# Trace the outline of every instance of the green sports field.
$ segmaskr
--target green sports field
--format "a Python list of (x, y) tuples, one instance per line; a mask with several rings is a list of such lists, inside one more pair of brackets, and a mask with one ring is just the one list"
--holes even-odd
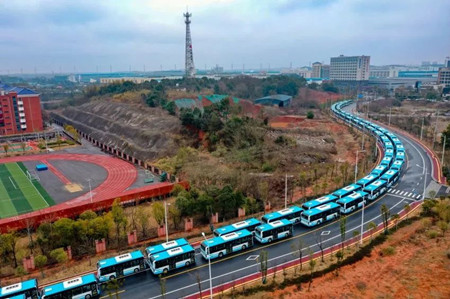
[(12, 163), (0, 164), (0, 219), (18, 215), (48, 207), (54, 205), (55, 203), (38, 181), (34, 179), (30, 180), (27, 174), (27, 169), (21, 161), (16, 163)]

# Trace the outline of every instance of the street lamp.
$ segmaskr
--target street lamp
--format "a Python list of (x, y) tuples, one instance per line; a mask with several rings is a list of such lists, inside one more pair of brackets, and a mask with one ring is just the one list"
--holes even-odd
[[(209, 269), (209, 273), (210, 291), (210, 298), (212, 299), (213, 297), (212, 281), (211, 268), (210, 250), (210, 247), (208, 246), (204, 248), (208, 249), (207, 250), (208, 262)], [(202, 235), (205, 240), (206, 242), (207, 240), (204, 232), (202, 232)]]
[(357, 177), (358, 167), (358, 154), (361, 152), (365, 152), (365, 150), (358, 150), (356, 153), (356, 157), (355, 170), (355, 174), (354, 183), (356, 184)]
[(168, 242), (168, 228), (167, 213), (167, 205), (170, 206), (170, 202), (169, 204), (167, 204), (167, 200), (164, 201), (165, 215), (165, 230), (166, 238), (166, 242)]
[(287, 207), (287, 192), (288, 194), (287, 189), (287, 181), (288, 177), (291, 178), (294, 176), (290, 175), (288, 176), (286, 173), (285, 178), (285, 210)]
[(444, 163), (445, 148), (446, 144), (446, 139), (447, 135), (443, 134), (444, 139), (443, 142), (442, 156), (441, 159), (441, 167), (443, 167)]

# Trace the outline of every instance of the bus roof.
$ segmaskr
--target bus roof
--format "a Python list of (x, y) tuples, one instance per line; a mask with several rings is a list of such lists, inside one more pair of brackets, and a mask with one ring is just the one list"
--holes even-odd
[(328, 202), (333, 201), (337, 199), (337, 197), (332, 194), (329, 194), (316, 199), (314, 199), (304, 203), (303, 206), (308, 209), (321, 205)]
[(111, 266), (122, 263), (127, 261), (136, 259), (141, 258), (143, 258), (143, 255), (141, 251), (137, 250), (132, 252), (113, 257), (105, 259), (98, 261), (98, 266), (102, 267), (106, 267)]
[(381, 180), (378, 180), (372, 183), (364, 188), (364, 191), (366, 191), (370, 192), (375, 190), (381, 186), (386, 184), (388, 182), (384, 180), (379, 179)]
[(333, 196), (334, 195), (338, 197), (348, 194), (350, 192), (360, 188), (362, 186), (360, 186), (356, 184), (353, 184), (349, 185), (333, 192)]
[(43, 294), (47, 296), (53, 295), (61, 292), (67, 290), (83, 285), (89, 284), (95, 282), (96, 282), (96, 278), (94, 274), (87, 274), (87, 275), (71, 279), (66, 281), (51, 285), (48, 286), (43, 289)]
[(275, 219), (291, 213), (300, 212), (304, 210), (299, 207), (294, 205), (286, 209), (281, 210), (266, 214), (261, 218), (268, 220)]
[(202, 244), (203, 245), (207, 247), (211, 246), (215, 246), (224, 243), (228, 242), (228, 241), (242, 237), (248, 236), (252, 235), (252, 233), (245, 229), (220, 236), (219, 236), (203, 241)]
[(400, 160), (395, 160), (392, 165), (393, 166), (401, 167), (404, 163), (404, 161)]
[(190, 244), (188, 244), (186, 245), (169, 249), (165, 251), (159, 252), (151, 256), (154, 261), (158, 261), (167, 259), (174, 256), (178, 256), (179, 255), (187, 252), (191, 252), (195, 250)]
[(358, 184), (364, 185), (376, 179), (378, 177), (372, 174), (370, 174), (366, 176), (357, 181), (357, 185)]
[(386, 173), (381, 176), (381, 179), (388, 180), (386, 179), (390, 179), (390, 178), (398, 173), (398, 170), (393, 169), (389, 169)]
[(258, 226), (256, 229), (258, 229), (258, 231), (266, 231), (274, 228), (277, 227), (289, 225), (293, 224), (288, 220), (286, 219), (282, 219), (268, 223), (265, 223)]
[(363, 197), (367, 195), (367, 193), (363, 191), (358, 191), (349, 195), (338, 200), (336, 201), (339, 203), (347, 203), (359, 198)]
[(303, 215), (310, 216), (335, 208), (339, 207), (340, 206), (333, 202), (332, 202), (325, 204), (315, 208), (303, 212)]
[(251, 218), (246, 220), (228, 225), (215, 229), (215, 233), (219, 235), (221, 235), (225, 234), (239, 230), (241, 230), (253, 225), (257, 225), (261, 223), (260, 221), (255, 218)]
[(14, 284), (10, 285), (0, 288), (0, 296), (4, 296), (9, 294), (13, 294), (21, 291), (26, 290), (37, 287), (37, 283), (36, 279), (30, 279), (32, 280), (28, 280)]
[(148, 255), (155, 254), (155, 253), (164, 251), (168, 249), (189, 244), (187, 240), (183, 238), (179, 238), (179, 239), (163, 243), (148, 247), (145, 249)]

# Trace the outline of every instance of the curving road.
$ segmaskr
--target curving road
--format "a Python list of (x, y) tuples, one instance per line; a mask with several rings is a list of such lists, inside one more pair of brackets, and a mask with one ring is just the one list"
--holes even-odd
[[(221, 286), (231, 283), (237, 283), (244, 278), (259, 272), (259, 265), (254, 259), (259, 253), (262, 248), (268, 251), (269, 259), (269, 267), (280, 266), (285, 263), (299, 259), (292, 254), (292, 246), (298, 244), (300, 238), (304, 244), (303, 256), (308, 256), (308, 247), (315, 252), (319, 251), (318, 240), (320, 235), (325, 248), (338, 245), (341, 241), (339, 222), (337, 221), (312, 229), (305, 228), (301, 225), (295, 225), (294, 237), (265, 246), (257, 245), (250, 250), (240, 253), (212, 262), (212, 280), (215, 293), (221, 290)], [(383, 203), (390, 208), (391, 214), (399, 213), (405, 205), (421, 200), (426, 188), (431, 180), (432, 163), (425, 149), (415, 141), (406, 136), (396, 132), (403, 144), (407, 155), (407, 162), (402, 176), (396, 185), (391, 188), (385, 195), (376, 201), (366, 206), (364, 217), (364, 231), (366, 231), (367, 224), (372, 221), (381, 225), (380, 207)], [(198, 279), (200, 281), (203, 292), (203, 296), (208, 295), (209, 283), (208, 263), (197, 253), (197, 265), (190, 268), (184, 269), (167, 276), (165, 285), (167, 298), (199, 297)], [(161, 288), (159, 279), (148, 271), (126, 278), (120, 292), (120, 298), (161, 298)], [(361, 231), (361, 221), (362, 211), (358, 210), (349, 216), (347, 220), (347, 239), (352, 238), (353, 230)], [(349, 112), (354, 108), (353, 104), (343, 109)]]

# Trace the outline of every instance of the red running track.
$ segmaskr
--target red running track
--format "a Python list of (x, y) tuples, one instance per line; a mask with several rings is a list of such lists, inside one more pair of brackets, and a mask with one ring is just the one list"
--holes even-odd
[[(95, 201), (119, 195), (134, 183), (137, 177), (137, 169), (131, 164), (122, 160), (110, 156), (102, 155), (72, 154), (44, 154), (42, 155), (19, 156), (0, 159), (0, 163), (48, 160), (46, 161), (59, 160), (67, 160), (87, 162), (101, 166), (107, 171), (107, 178), (96, 188), (92, 190), (93, 200)], [(86, 193), (71, 200), (65, 203), (69, 203), (78, 202), (90, 198), (88, 191)]]

